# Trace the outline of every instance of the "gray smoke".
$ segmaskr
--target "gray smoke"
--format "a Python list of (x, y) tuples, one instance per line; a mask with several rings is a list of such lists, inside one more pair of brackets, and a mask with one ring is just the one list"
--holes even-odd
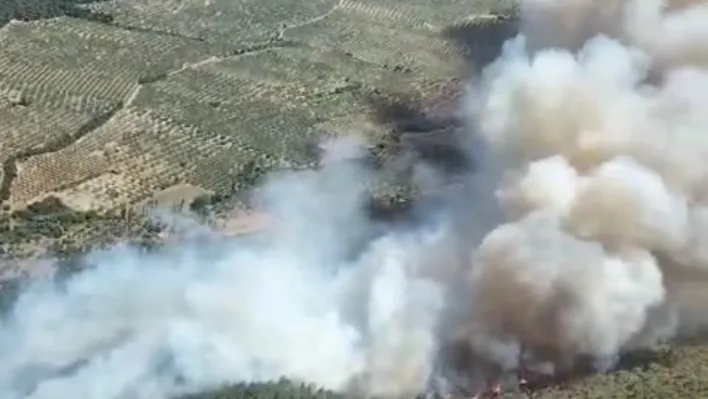
[(192, 234), (153, 253), (123, 245), (87, 255), (87, 270), (60, 284), (40, 279), (25, 290), (0, 326), (0, 398), (160, 398), (217, 387), (225, 383), (271, 380), (285, 376), (329, 388), (375, 395), (413, 394), (424, 390), (433, 365), (437, 344), (435, 328), (445, 302), (443, 281), (450, 273), (436, 263), (449, 255), (439, 247), (447, 241), (444, 221), (429, 223), (419, 230), (383, 231), (365, 219), (366, 188), (373, 175), (357, 157), (361, 146), (348, 139), (326, 147), (325, 166), (319, 170), (276, 174), (257, 192), (258, 203), (273, 221), (268, 228), (248, 238), (228, 238), (190, 221), (177, 221)]
[[(384, 227), (366, 218), (367, 187), (377, 176), (360, 160), (363, 144), (351, 139), (326, 144), (323, 169), (275, 174), (258, 192), (260, 210), (269, 215), (270, 224), (256, 235), (241, 238), (225, 237), (205, 227), (187, 224), (192, 234), (153, 253), (122, 245), (87, 255), (87, 270), (62, 283), (40, 280), (28, 287), (0, 325), (0, 398), (73, 398), (101, 399), (164, 398), (235, 382), (271, 380), (284, 376), (338, 390), (373, 396), (399, 397), (419, 393), (438, 383), (473, 385), (478, 363), (510, 369), (517, 366), (521, 343), (540, 361), (551, 359), (558, 365), (569, 365), (578, 356), (590, 356), (600, 368), (610, 366), (624, 350), (651, 345), (680, 333), (701, 333), (708, 319), (702, 309), (708, 286), (708, 116), (704, 113), (708, 102), (708, 5), (700, 1), (616, 0), (599, 3), (591, 0), (524, 0), (522, 32), (506, 44), (502, 54), (471, 87), (463, 110), (469, 119), (469, 147), (477, 167), (464, 186), (439, 209), (422, 208), (418, 223)], [(444, 352), (451, 341), (464, 343), (474, 353), (459, 375)]]
[[(694, 334), (706, 318), (699, 306), (703, 299), (695, 285), (706, 278), (704, 227), (708, 120), (702, 110), (707, 106), (705, 58), (708, 53), (708, 4), (701, 1), (616, 0), (605, 2), (586, 0), (523, 0), (523, 33), (506, 43), (502, 56), (486, 70), (468, 107), (498, 162), (505, 166), (495, 194), (506, 216), (506, 222), (488, 234), (472, 256), (470, 316), (466, 334), (472, 346), (512, 368), (519, 357), (518, 341), (554, 359), (558, 365), (567, 365), (578, 355), (590, 356), (598, 364), (611, 365), (623, 350), (652, 344), (692, 328)], [(687, 296), (688, 284), (694, 285)]]

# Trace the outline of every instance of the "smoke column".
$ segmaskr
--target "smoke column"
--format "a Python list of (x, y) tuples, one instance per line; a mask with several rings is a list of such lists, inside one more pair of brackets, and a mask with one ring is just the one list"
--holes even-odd
[[(707, 319), (701, 308), (708, 275), (708, 113), (708, 4), (696, 1), (657, 1), (522, 0), (522, 33), (508, 41), (501, 56), (471, 85), (463, 110), (470, 121), (470, 148), (477, 163), (465, 189), (438, 209), (420, 208), (417, 223), (384, 227), (365, 217), (366, 187), (377, 176), (360, 159), (363, 145), (354, 140), (329, 143), (320, 170), (275, 174), (258, 192), (259, 206), (275, 221), (253, 238), (226, 238), (206, 228), (191, 228), (192, 235), (150, 254), (124, 245), (87, 255), (87, 269), (65, 282), (37, 281), (27, 288), (0, 324), (0, 397), (10, 399), (84, 398), (89, 399), (164, 398), (242, 381), (262, 381), (285, 376), (333, 389), (367, 395), (397, 397), (423, 392), (438, 383), (473, 385), (478, 362), (509, 369), (516, 367), (522, 343), (539, 362), (552, 359), (555, 366), (568, 365), (578, 356), (590, 356), (599, 368), (609, 367), (624, 350), (651, 345), (674, 335), (699, 333)], [(450, 341), (464, 342), (474, 354), (468, 368), (455, 371), (443, 350)]]
[[(473, 254), (469, 289), (472, 294), (467, 332), (471, 345), (509, 368), (516, 365), (519, 341), (554, 360), (556, 366), (567, 365), (578, 355), (590, 356), (599, 368), (611, 365), (623, 350), (651, 344), (693, 327), (697, 329), (705, 318), (695, 306), (703, 300), (689, 284), (706, 279), (705, 236), (707, 120), (702, 111), (707, 103), (708, 4), (698, 1), (654, 1), (522, 0), (522, 33), (505, 44), (503, 53), (474, 85), (468, 107), (503, 171), (495, 192), (506, 221), (488, 234)], [(690, 320), (678, 317), (689, 308)]]

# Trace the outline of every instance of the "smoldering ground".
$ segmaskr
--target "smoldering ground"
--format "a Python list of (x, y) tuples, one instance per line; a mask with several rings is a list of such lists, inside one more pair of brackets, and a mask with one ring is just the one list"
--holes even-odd
[[(528, 350), (530, 364), (551, 360), (556, 367), (569, 367), (577, 356), (590, 357), (598, 369), (610, 368), (620, 353), (681, 334), (697, 334), (705, 325), (705, 281), (708, 274), (706, 180), (708, 145), (708, 93), (708, 4), (696, 1), (621, 0), (599, 3), (588, 0), (524, 0), (521, 33), (506, 43), (500, 57), (472, 82), (462, 108), (469, 124), (468, 148), (476, 162), (463, 187), (437, 205), (418, 208), (416, 223), (384, 227), (367, 219), (364, 209), (368, 184), (375, 175), (360, 158), (357, 143), (347, 142), (327, 151), (326, 165), (319, 170), (277, 174), (258, 193), (260, 208), (274, 217), (270, 227), (248, 239), (223, 238), (207, 229), (150, 254), (125, 246), (88, 254), (87, 270), (60, 284), (40, 280), (27, 288), (0, 324), (0, 395), (4, 398), (160, 398), (234, 382), (272, 379), (285, 376), (338, 390), (376, 396), (404, 396), (453, 384), (475, 388), (478, 369), (452, 370), (441, 350), (451, 341), (464, 342), (474, 354), (471, 364), (487, 363), (508, 370), (518, 367), (522, 343)], [(421, 185), (435, 182), (437, 170), (420, 166)]]

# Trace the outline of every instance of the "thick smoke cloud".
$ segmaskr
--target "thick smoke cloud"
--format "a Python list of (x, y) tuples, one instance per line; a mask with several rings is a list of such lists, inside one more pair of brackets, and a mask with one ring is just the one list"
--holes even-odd
[(346, 140), (327, 147), (322, 170), (276, 174), (257, 194), (257, 204), (275, 220), (270, 227), (249, 238), (229, 238), (178, 219), (181, 228), (191, 229), (184, 239), (151, 253), (124, 246), (91, 253), (86, 260), (87, 270), (60, 284), (40, 280), (29, 287), (0, 325), (0, 396), (4, 398), (160, 398), (217, 387), (230, 382), (271, 380), (284, 376), (334, 389), (377, 395), (413, 394), (425, 390), (437, 349), (436, 325), (446, 299), (443, 281), (451, 276), (450, 266), (435, 267), (452, 255), (439, 246), (447, 241), (444, 221), (427, 223), (423, 229), (384, 230), (367, 221), (364, 210), (366, 188), (373, 175), (357, 157), (361, 146)]
[[(704, 115), (708, 77), (703, 63), (708, 43), (705, 34), (708, 6), (705, 2), (530, 0), (522, 2), (523, 33), (506, 43), (502, 56), (486, 70), (469, 108), (478, 119), (481, 131), (505, 169), (496, 194), (508, 220), (485, 237), (472, 259), (470, 342), (483, 350), (490, 340), (521, 341), (558, 365), (568, 365), (575, 355), (588, 355), (600, 365), (609, 365), (624, 349), (651, 344), (685, 330), (678, 315), (689, 308), (694, 329), (702, 317), (697, 311), (698, 297), (683, 295), (687, 281), (706, 278), (701, 222), (705, 207), (705, 165), (707, 120)], [(515, 367), (518, 349), (499, 354)]]
[[(521, 34), (507, 42), (501, 56), (472, 83), (463, 110), (469, 121), (469, 151), (476, 163), (466, 185), (438, 207), (421, 207), (414, 223), (391, 226), (369, 220), (365, 211), (367, 187), (377, 176), (361, 159), (364, 144), (352, 139), (326, 144), (321, 170), (275, 174), (257, 193), (258, 205), (272, 220), (263, 231), (245, 238), (225, 237), (204, 227), (186, 223), (191, 234), (152, 253), (123, 245), (87, 255), (87, 270), (63, 282), (37, 281), (26, 289), (0, 325), (0, 397), (9, 399), (80, 398), (94, 399), (164, 398), (235, 382), (276, 379), (282, 376), (360, 395), (399, 397), (460, 384), (473, 389), (488, 370), (517, 368), (523, 345), (532, 364), (551, 361), (553, 367), (570, 367), (579, 356), (590, 357), (599, 369), (610, 367), (624, 350), (652, 345), (677, 334), (698, 334), (708, 318), (702, 309), (708, 285), (708, 115), (708, 5), (698, 1), (618, 0), (523, 0)], [(465, 345), (471, 354), (468, 360), (448, 355), (450, 345)]]

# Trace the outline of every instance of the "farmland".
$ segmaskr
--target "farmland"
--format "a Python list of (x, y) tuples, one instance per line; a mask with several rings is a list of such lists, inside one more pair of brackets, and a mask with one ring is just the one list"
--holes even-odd
[[(33, 270), (18, 269), (18, 260), (48, 254), (70, 257), (94, 247), (127, 238), (149, 244), (159, 241), (159, 227), (142, 217), (152, 204), (195, 209), (202, 205), (215, 212), (229, 207), (270, 170), (309, 167), (317, 160), (311, 149), (319, 139), (354, 133), (365, 135), (375, 146), (379, 163), (395, 156), (399, 145), (393, 133), (404, 119), (446, 96), (493, 56), (503, 38), (513, 33), (513, 12), (510, 2), (486, 0), (467, 1), (459, 0), (161, 0), (147, 1), (7, 0), (0, 8), (0, 265), (11, 265), (0, 271), (7, 279)], [(708, 349), (701, 344), (679, 344), (658, 360), (640, 363), (623, 371), (584, 378), (567, 386), (542, 389), (535, 398), (636, 398), (705, 397), (708, 393)], [(234, 387), (198, 396), (203, 399), (240, 397), (287, 398), (292, 386), (283, 383), (274, 386)], [(405, 184), (396, 182), (376, 193), (385, 202), (405, 201)], [(335, 393), (298, 388), (297, 397), (335, 397)], [(382, 106), (406, 111), (380, 114)]]

